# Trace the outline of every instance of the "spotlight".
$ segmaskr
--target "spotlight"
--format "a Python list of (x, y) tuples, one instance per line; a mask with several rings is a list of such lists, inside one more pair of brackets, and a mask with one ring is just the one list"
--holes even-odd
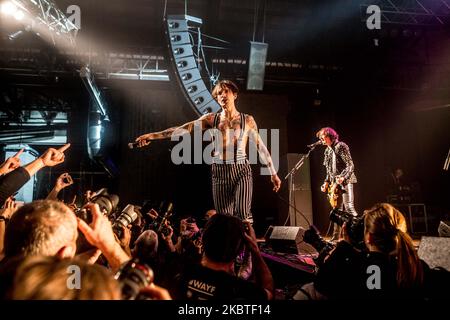
[(4, 2), (1, 6), (1, 12), (7, 15), (13, 15), (17, 10), (17, 6), (11, 2), (7, 1), (8, 2)]
[(24, 18), (24, 14), (23, 11), (19, 10), (17, 10), (14, 14), (14, 18), (19, 21), (20, 21)]

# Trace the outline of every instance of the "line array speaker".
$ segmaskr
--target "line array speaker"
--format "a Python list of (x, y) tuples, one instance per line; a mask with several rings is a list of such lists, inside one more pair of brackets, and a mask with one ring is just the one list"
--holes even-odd
[(166, 21), (166, 33), (170, 53), (169, 57), (177, 82), (180, 86), (185, 97), (198, 115), (219, 111), (221, 108), (212, 96), (204, 82), (195, 59), (189, 30), (190, 24), (198, 26), (202, 25), (202, 20), (197, 18), (185, 15), (168, 15)]

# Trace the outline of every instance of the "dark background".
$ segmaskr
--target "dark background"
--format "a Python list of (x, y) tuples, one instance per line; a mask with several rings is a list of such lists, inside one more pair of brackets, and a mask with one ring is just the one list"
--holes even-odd
[[(450, 101), (450, 58), (448, 22), (429, 25), (424, 23), (382, 24), (381, 30), (368, 30), (361, 16), (361, 5), (366, 1), (212, 1), (188, 1), (188, 14), (203, 19), (203, 33), (229, 41), (228, 50), (208, 50), (208, 58), (248, 60), (250, 39), (269, 43), (267, 60), (278, 64), (266, 67), (264, 90), (260, 92), (245, 91), (248, 65), (236, 63), (216, 64), (212, 67), (221, 74), (220, 78), (235, 80), (241, 89), (237, 104), (239, 110), (254, 115), (260, 129), (280, 129), (280, 155), (306, 152), (306, 145), (316, 141), (315, 132), (323, 126), (332, 126), (350, 147), (355, 165), (358, 183), (355, 187), (357, 211), (361, 212), (375, 203), (386, 199), (388, 178), (392, 169), (402, 167), (409, 178), (421, 186), (421, 201), (427, 204), (431, 232), (435, 233), (435, 225), (449, 214), (447, 198), (450, 193), (448, 173), (442, 169), (449, 147)], [(200, 216), (212, 206), (209, 168), (205, 165), (172, 165), (169, 153), (175, 142), (165, 141), (155, 142), (145, 149), (129, 150), (127, 144), (143, 133), (160, 130), (192, 120), (197, 117), (182, 96), (176, 82), (117, 80), (99, 79), (98, 84), (107, 100), (111, 115), (109, 156), (118, 170), (115, 177), (88, 172), (101, 172), (102, 168), (88, 159), (86, 148), (87, 112), (90, 99), (77, 73), (79, 64), (72, 65), (65, 55), (30, 33), (14, 42), (8, 41), (5, 36), (13, 27), (2, 18), (1, 61), (0, 76), (2, 96), (17, 97), (18, 92), (31, 96), (42, 94), (63, 99), (69, 103), (68, 140), (72, 145), (62, 166), (41, 173), (39, 192), (45, 195), (60, 172), (71, 171), (78, 183), (62, 194), (66, 199), (88, 188), (97, 189), (106, 185), (110, 191), (120, 195), (122, 205), (129, 203), (141, 204), (145, 200), (167, 200), (175, 202), (175, 214)], [(81, 1), (55, 1), (61, 9), (75, 3), (81, 7), (82, 28), (78, 36), (81, 52), (106, 51), (137, 52), (141, 49), (166, 56), (163, 22), (164, 1), (102, 1), (85, 0)], [(253, 208), (258, 233), (263, 234), (269, 224), (281, 224), (288, 210), (272, 192), (269, 178), (258, 175), (259, 167), (255, 166)], [(323, 165), (323, 147), (318, 147), (310, 157), (314, 222), (324, 232), (328, 224), (328, 203), (319, 189), (325, 175)], [(40, 56), (31, 62), (13, 60), (7, 50), (20, 51), (38, 47)], [(184, 14), (184, 1), (168, 1), (166, 11), (170, 14)], [(11, 104), (2, 99), (1, 108), (17, 110), (24, 106), (20, 99), (13, 99)], [(436, 1), (425, 1), (433, 10), (447, 17), (449, 12)], [(255, 27), (255, 2), (260, 5)], [(295, 63), (301, 66), (297, 68), (286, 67), (283, 63)], [(403, 1), (405, 8), (411, 7), (408, 1)], [(47, 148), (36, 146), (39, 152)]]

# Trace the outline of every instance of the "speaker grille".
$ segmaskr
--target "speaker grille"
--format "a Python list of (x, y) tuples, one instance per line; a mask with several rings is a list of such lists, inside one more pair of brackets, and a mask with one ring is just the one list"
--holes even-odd
[(174, 15), (169, 15), (166, 20), (166, 34), (169, 45), (169, 53), (174, 76), (184, 95), (190, 105), (198, 115), (214, 112), (218, 112), (221, 108), (219, 104), (215, 101), (204, 82), (195, 59), (192, 47), (191, 39), (189, 35), (189, 21), (198, 25), (201, 24), (201, 20), (194, 17)]
[(264, 84), (265, 68), (268, 45), (267, 43), (254, 42), (250, 42), (251, 44), (250, 50), (249, 65), (247, 81), (247, 90), (263, 90)]

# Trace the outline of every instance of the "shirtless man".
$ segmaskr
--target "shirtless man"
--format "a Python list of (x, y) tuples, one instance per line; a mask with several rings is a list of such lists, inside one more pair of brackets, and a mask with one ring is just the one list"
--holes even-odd
[(274, 167), (271, 156), (259, 135), (256, 122), (252, 116), (239, 112), (234, 104), (238, 94), (238, 87), (232, 81), (222, 80), (214, 88), (212, 94), (222, 108), (221, 112), (216, 114), (212, 113), (205, 114), (198, 119), (177, 127), (170, 128), (159, 132), (145, 134), (135, 139), (139, 147), (147, 146), (152, 140), (167, 139), (178, 132), (192, 132), (195, 126), (199, 126), (202, 130), (217, 129), (221, 140), (216, 146), (211, 168), (212, 172), (212, 181), (213, 199), (217, 212), (236, 216), (244, 220), (252, 220), (251, 207), (253, 185), (251, 168), (246, 153), (246, 148), (249, 138), (256, 144), (260, 156), (269, 169), (273, 186), (273, 191), (277, 192), (280, 188), (281, 182)]

